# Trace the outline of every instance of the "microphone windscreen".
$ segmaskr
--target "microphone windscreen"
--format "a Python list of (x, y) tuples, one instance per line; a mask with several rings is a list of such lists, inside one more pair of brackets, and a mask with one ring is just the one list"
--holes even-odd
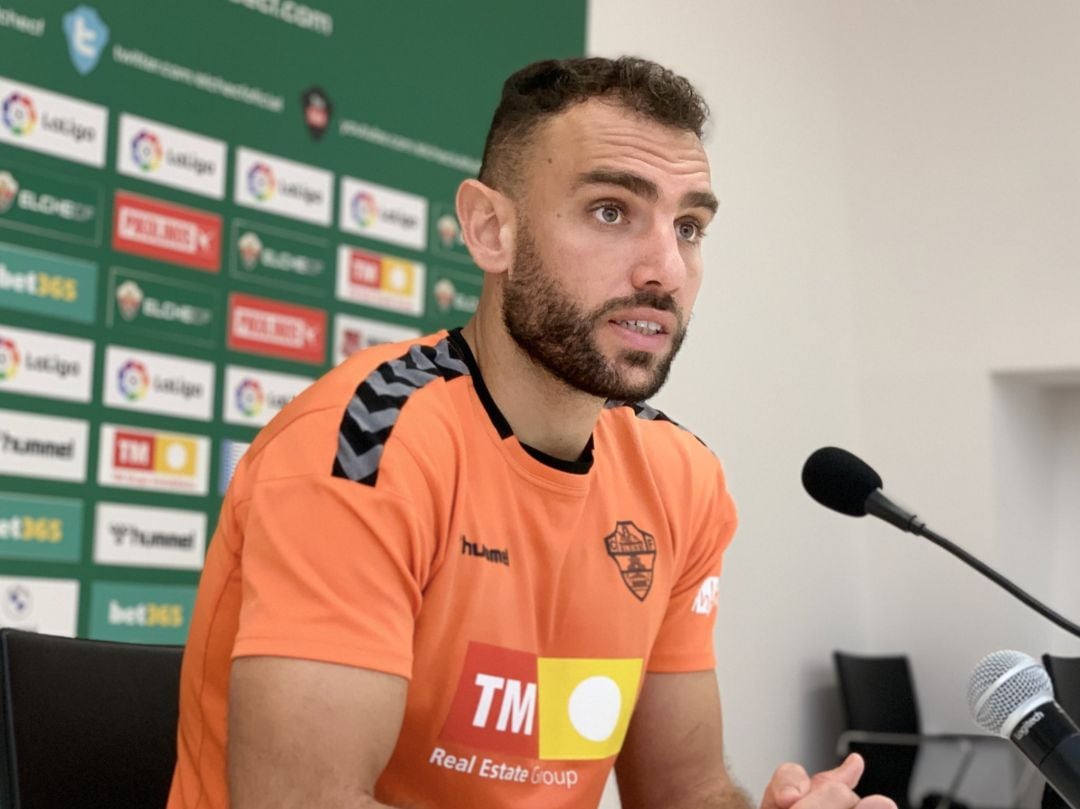
[(802, 482), (809, 495), (821, 505), (850, 516), (864, 516), (866, 512), (866, 499), (873, 492), (883, 486), (879, 475), (861, 459), (844, 449), (833, 447), (823, 447), (810, 455), (802, 469)]
[(1016, 721), (1024, 715), (1034, 703), (1042, 703), (1053, 699), (1053, 689), (1048, 673), (1035, 659), (1024, 653), (1012, 650), (1001, 650), (985, 657), (975, 668), (970, 678), (968, 690), (968, 702), (974, 721), (985, 730), (996, 735), (1009, 736)]

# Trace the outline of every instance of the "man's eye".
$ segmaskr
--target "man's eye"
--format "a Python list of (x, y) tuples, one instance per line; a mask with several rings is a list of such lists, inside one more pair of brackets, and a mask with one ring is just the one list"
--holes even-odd
[(595, 209), (594, 216), (600, 221), (606, 224), (616, 224), (620, 222), (622, 218), (622, 211), (617, 207), (609, 205), (605, 205)]
[(690, 221), (684, 221), (677, 224), (677, 232), (680, 238), (688, 242), (698, 242), (704, 235), (702, 229), (697, 223)]

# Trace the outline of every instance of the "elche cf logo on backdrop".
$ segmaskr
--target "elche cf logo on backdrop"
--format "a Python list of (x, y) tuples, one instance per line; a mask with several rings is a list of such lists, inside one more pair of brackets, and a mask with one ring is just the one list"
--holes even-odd
[(311, 87), (302, 94), (301, 99), (304, 121), (312, 138), (317, 141), (322, 137), (329, 125), (333, 110), (333, 105), (324, 91), (318, 87)]
[(19, 185), (15, 177), (9, 171), (0, 171), (0, 214), (6, 213), (11, 208), (19, 189)]

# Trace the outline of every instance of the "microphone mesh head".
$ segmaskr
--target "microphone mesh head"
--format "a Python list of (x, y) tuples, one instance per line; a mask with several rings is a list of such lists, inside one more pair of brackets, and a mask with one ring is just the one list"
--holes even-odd
[(838, 512), (852, 516), (866, 516), (866, 498), (874, 491), (882, 487), (882, 479), (870, 466), (852, 453), (838, 447), (824, 447), (811, 454), (805, 463), (802, 472), (802, 482), (808, 494), (819, 503)]
[(1053, 699), (1053, 690), (1048, 673), (1035, 659), (1024, 653), (1012, 650), (1001, 650), (985, 657), (976, 667), (971, 676), (968, 691), (968, 702), (974, 721), (985, 730), (996, 735), (1007, 736), (1011, 730), (1006, 724), (1016, 711), (1037, 698), (1048, 701)]

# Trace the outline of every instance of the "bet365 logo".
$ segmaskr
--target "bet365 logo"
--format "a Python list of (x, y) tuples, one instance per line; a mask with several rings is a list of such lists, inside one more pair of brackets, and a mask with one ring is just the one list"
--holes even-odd
[(487, 644), (470, 642), (458, 686), (440, 738), (482, 749), (542, 760), (589, 760), (611, 757), (620, 751), (635, 701), (642, 670), (642, 659), (550, 658)]

